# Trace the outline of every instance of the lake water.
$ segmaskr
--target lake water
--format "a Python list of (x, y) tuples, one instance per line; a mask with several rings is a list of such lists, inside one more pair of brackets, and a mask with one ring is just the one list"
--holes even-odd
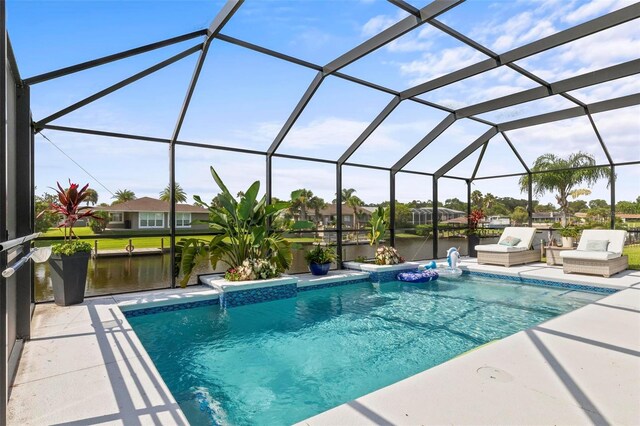
[[(90, 260), (87, 279), (86, 296), (92, 296), (151, 289), (166, 288), (170, 286), (170, 255), (152, 255), (124, 257), (107, 257)], [(433, 239), (415, 238), (396, 238), (396, 246), (400, 253), (408, 261), (429, 259), (433, 258)], [(48, 263), (35, 265), (35, 295), (37, 301), (45, 301), (52, 300), (53, 296)], [(374, 249), (365, 240), (357, 245), (345, 245), (343, 254), (345, 259), (351, 260), (359, 256), (372, 257)], [(448, 247), (459, 247), (462, 254), (467, 254), (465, 238), (442, 238), (439, 242), (439, 257), (445, 257)], [(305, 244), (302, 250), (294, 251), (294, 258), (290, 272), (295, 273), (307, 272), (307, 266), (304, 260), (304, 251), (308, 249), (309, 244)], [(196, 272), (201, 273), (213, 272), (210, 268), (205, 265)], [(488, 243), (495, 242), (496, 238), (482, 239), (482, 243)], [(225, 268), (220, 266), (216, 272), (222, 272)], [(196, 283), (195, 273), (191, 282)]]

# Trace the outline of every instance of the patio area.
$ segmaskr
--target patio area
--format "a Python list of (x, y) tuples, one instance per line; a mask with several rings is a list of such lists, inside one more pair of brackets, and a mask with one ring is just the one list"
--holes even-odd
[[(311, 425), (360, 424), (406, 424), (425, 423), (488, 424), (635, 424), (640, 417), (640, 407), (635, 403), (640, 397), (640, 383), (636, 379), (640, 373), (640, 271), (628, 271), (611, 278), (572, 276), (570, 281), (619, 290), (586, 306), (533, 328), (480, 348), (415, 376), (302, 422)], [(10, 398), (8, 423), (25, 425), (114, 423), (131, 424), (189, 424), (119, 307), (140, 306), (201, 300), (217, 297), (216, 291), (203, 286), (195, 286), (186, 290), (167, 290), (87, 299), (82, 305), (63, 308), (50, 303), (38, 305), (34, 313), (32, 338), (25, 346)], [(509, 268), (477, 264), (472, 260), (465, 260), (462, 267), (471, 271), (511, 275), (532, 279), (569, 281), (558, 268), (541, 263)], [(35, 395), (50, 395), (33, 405)]]

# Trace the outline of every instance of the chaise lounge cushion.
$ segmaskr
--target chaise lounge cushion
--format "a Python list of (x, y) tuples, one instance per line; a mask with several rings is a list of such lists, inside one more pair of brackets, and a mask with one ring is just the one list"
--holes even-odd
[(526, 251), (527, 249), (523, 247), (513, 246), (509, 246), (497, 244), (487, 244), (483, 245), (479, 245), (475, 246), (476, 251), (485, 252), (499, 252), (503, 253), (514, 252)]
[(590, 251), (573, 250), (567, 251), (560, 252), (560, 257), (564, 259), (589, 260), (605, 260), (614, 259), (620, 257), (621, 255), (620, 253), (616, 253), (603, 251)]
[[(504, 253), (521, 251), (530, 249), (536, 232), (536, 228), (528, 227), (506, 227), (503, 232), (497, 244), (484, 244), (475, 246), (476, 251), (493, 252), (500, 252)], [(520, 240), (515, 246), (510, 246), (501, 244), (510, 238), (516, 238)]]

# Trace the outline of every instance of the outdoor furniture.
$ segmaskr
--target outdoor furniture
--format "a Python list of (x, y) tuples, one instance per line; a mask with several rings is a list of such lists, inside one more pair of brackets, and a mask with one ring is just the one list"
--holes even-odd
[(559, 253), (563, 261), (563, 273), (579, 273), (597, 275), (608, 277), (628, 268), (628, 256), (622, 254), (627, 232), (623, 230), (583, 230), (577, 250), (566, 251)]
[(563, 265), (563, 260), (560, 254), (562, 251), (573, 250), (573, 247), (553, 246), (545, 246), (546, 256), (546, 261), (547, 265), (551, 266), (556, 265)]
[[(477, 260), (478, 264), (494, 264), (509, 267), (515, 265), (541, 261), (541, 256), (540, 251), (532, 249), (533, 240), (536, 232), (536, 228), (526, 227), (506, 227), (503, 232), (497, 244), (488, 244), (475, 246), (477, 253)], [(520, 240), (514, 246), (505, 245), (510, 238), (516, 238)]]

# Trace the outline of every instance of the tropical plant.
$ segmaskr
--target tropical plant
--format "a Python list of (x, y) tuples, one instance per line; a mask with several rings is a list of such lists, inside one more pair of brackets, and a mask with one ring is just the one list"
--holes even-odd
[(297, 213), (299, 220), (308, 220), (308, 210), (313, 210), (317, 222), (320, 216), (320, 210), (326, 205), (325, 200), (315, 195), (314, 195), (312, 191), (305, 188), (303, 188), (296, 191), (299, 195), (296, 199), (293, 199), (290, 209), (292, 216)]
[(95, 217), (100, 219), (92, 218), (88, 219), (88, 224), (92, 231), (97, 234), (104, 232), (109, 222), (109, 213), (105, 211), (97, 211), (93, 213)]
[[(359, 232), (357, 232), (359, 228), (359, 221), (362, 213), (360, 208), (364, 203), (359, 197), (355, 195), (356, 190), (353, 188), (346, 189), (342, 189), (342, 202), (347, 206), (352, 207), (354, 214), (354, 223), (353, 225), (355, 230), (356, 244), (359, 240)], [(338, 218), (338, 220), (342, 220), (342, 218)]]
[(61, 216), (56, 212), (52, 211), (50, 207), (52, 203), (56, 200), (56, 196), (45, 192), (42, 196), (35, 196), (35, 214), (36, 212), (35, 228), (36, 232), (45, 232), (58, 225)]
[(97, 204), (99, 196), (98, 195), (97, 191), (89, 187), (86, 191), (87, 197), (86, 195), (85, 202), (87, 206), (90, 204), (94, 206)]
[(308, 264), (315, 263), (320, 265), (328, 263), (336, 262), (336, 254), (334, 250), (330, 247), (325, 247), (318, 245), (311, 250), (305, 253), (305, 259)]
[(64, 242), (53, 246), (53, 252), (56, 253), (60, 252), (69, 255), (79, 251), (91, 251), (91, 246), (87, 243), (86, 245), (82, 243), (73, 244), (75, 235), (73, 231), (73, 227), (79, 219), (90, 218), (101, 219), (87, 206), (80, 206), (87, 196), (87, 191), (89, 184), (80, 189), (78, 184), (73, 183), (69, 180), (69, 188), (64, 189), (58, 182), (56, 192), (57, 198), (52, 201), (50, 205), (50, 211), (61, 215), (63, 219), (58, 228), (64, 228)]
[[(183, 188), (176, 181), (174, 190), (176, 203), (185, 203), (187, 200), (187, 195)], [(161, 201), (170, 202), (171, 200), (170, 187), (170, 183), (159, 194)]]
[[(208, 205), (198, 196), (194, 196), (195, 202), (209, 210), (209, 220), (200, 222), (208, 223), (211, 230), (217, 234), (210, 241), (197, 238), (183, 239), (176, 244), (176, 273), (182, 272), (184, 276), (180, 283), (185, 287), (195, 266), (208, 258), (214, 270), (219, 262), (225, 263), (237, 273), (246, 260), (255, 265), (258, 259), (266, 260), (274, 266), (278, 273), (284, 272), (289, 266), (292, 260), (291, 244), (267, 224), (290, 207), (292, 202), (266, 203), (266, 195), (259, 199), (257, 197), (260, 187), (260, 181), (254, 182), (238, 200), (233, 197), (215, 170), (211, 166), (211, 175), (221, 191), (218, 197), (221, 206)], [(291, 229), (302, 229), (312, 226), (307, 222), (301, 221), (293, 224)], [(290, 196), (295, 200), (299, 195), (295, 190)], [(245, 276), (238, 273), (239, 278)]]
[(478, 225), (481, 220), (485, 218), (485, 215), (482, 209), (473, 209), (470, 214), (468, 218), (469, 224), (469, 232), (468, 230), (469, 235), (475, 235), (477, 231)]
[(119, 190), (121, 189), (117, 190), (112, 198), (116, 198), (113, 204), (118, 204), (137, 199), (136, 198), (136, 196), (134, 192), (127, 189), (126, 189)]
[(381, 246), (376, 249), (375, 256), (375, 264), (380, 265), (392, 265), (402, 263), (404, 263), (404, 258), (401, 257), (395, 248), (386, 246)]
[(592, 186), (601, 178), (611, 178), (611, 170), (607, 167), (595, 167), (596, 163), (595, 159), (592, 155), (581, 152), (577, 152), (569, 155), (566, 159), (550, 153), (545, 154), (537, 158), (531, 171), (535, 173), (521, 177), (519, 183), (522, 192), (526, 191), (529, 185), (529, 179), (532, 179), (533, 192), (537, 197), (549, 192), (555, 192), (555, 198), (562, 214), (561, 223), (564, 228), (567, 223), (567, 216), (569, 212), (569, 197), (576, 198), (587, 193), (588, 189), (576, 188), (580, 185)]
[(522, 224), (528, 221), (529, 217), (528, 210), (521, 206), (516, 206), (514, 209), (513, 213), (510, 215), (510, 219), (516, 224)]
[(573, 227), (563, 227), (565, 228), (561, 228), (559, 232), (562, 237), (569, 238), (577, 238), (579, 234), (579, 230), (577, 228)]
[(385, 219), (385, 210), (382, 206), (378, 206), (373, 212), (369, 221), (370, 228), (369, 231), (369, 242), (371, 246), (375, 245), (376, 249), (378, 248), (380, 241), (383, 237), (386, 231), (388, 223)]

